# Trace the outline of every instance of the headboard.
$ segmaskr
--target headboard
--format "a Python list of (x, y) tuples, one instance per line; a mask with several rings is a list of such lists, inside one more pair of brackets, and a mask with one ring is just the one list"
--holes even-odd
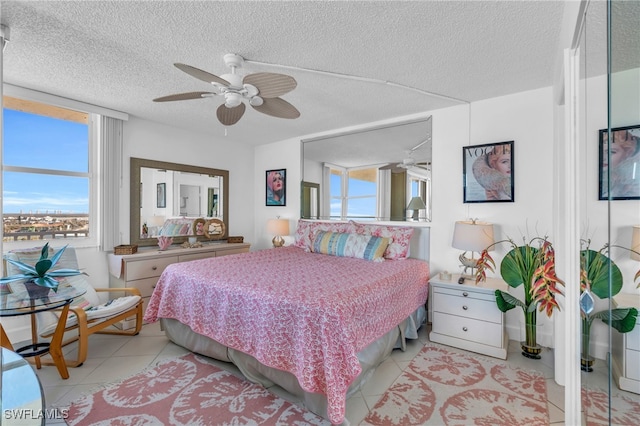
[[(336, 232), (350, 232), (351, 226), (360, 225), (380, 225), (386, 227), (398, 228), (404, 230), (408, 228), (412, 228), (413, 232), (409, 241), (409, 257), (429, 261), (430, 259), (430, 228), (425, 226), (421, 223), (411, 224), (388, 221), (382, 222), (365, 221), (361, 222), (352, 221), (322, 220), (299, 219), (298, 226), (302, 222), (307, 222), (303, 228), (307, 228), (306, 232), (308, 236), (313, 232), (308, 230), (310, 227), (314, 227), (318, 224), (322, 224), (322, 230), (328, 230)], [(296, 230), (296, 233), (301, 230)]]

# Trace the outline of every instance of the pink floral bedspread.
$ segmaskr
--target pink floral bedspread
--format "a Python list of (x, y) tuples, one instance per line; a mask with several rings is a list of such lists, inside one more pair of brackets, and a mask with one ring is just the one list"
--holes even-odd
[(306, 252), (296, 247), (278, 248), (170, 265), (161, 276), (145, 312), (145, 320), (153, 322), (160, 318), (173, 318), (189, 326), (193, 331), (211, 338), (227, 346), (251, 355), (267, 366), (287, 371), (295, 375), (304, 390), (327, 395), (329, 420), (338, 425), (344, 420), (347, 388), (361, 371), (357, 356), (358, 352), (399, 324), (427, 300), (429, 268), (426, 262), (414, 259), (376, 262)]

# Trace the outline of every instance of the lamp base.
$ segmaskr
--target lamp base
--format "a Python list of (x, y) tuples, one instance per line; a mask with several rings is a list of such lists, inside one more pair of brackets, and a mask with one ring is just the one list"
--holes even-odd
[[(462, 265), (463, 271), (462, 275), (463, 277), (475, 280), (475, 271), (477, 267), (479, 259), (469, 258), (466, 257), (466, 251), (459, 256), (459, 259)], [(470, 273), (469, 275), (468, 270)]]
[(276, 236), (272, 239), (272, 243), (274, 247), (281, 247), (284, 245), (285, 241), (281, 236)]

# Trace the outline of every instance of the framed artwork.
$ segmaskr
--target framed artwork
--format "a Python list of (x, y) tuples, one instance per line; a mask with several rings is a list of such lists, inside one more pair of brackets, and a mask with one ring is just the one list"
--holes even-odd
[(286, 169), (266, 170), (266, 206), (286, 206)]
[(464, 203), (505, 202), (514, 202), (514, 146), (513, 141), (502, 142), (463, 147), (463, 173)]
[(609, 135), (607, 129), (600, 129), (599, 134), (599, 200), (640, 200), (640, 125), (612, 128), (611, 133), (613, 142), (609, 144)]
[(166, 208), (166, 183), (158, 183), (157, 186), (157, 208)]

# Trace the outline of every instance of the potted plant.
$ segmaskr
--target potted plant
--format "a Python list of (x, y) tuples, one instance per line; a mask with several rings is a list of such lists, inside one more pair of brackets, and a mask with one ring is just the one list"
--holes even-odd
[[(581, 369), (591, 372), (594, 359), (590, 354), (590, 337), (592, 322), (598, 318), (621, 333), (626, 333), (634, 329), (638, 312), (636, 308), (623, 308), (607, 309), (595, 312), (595, 301), (593, 295), (600, 299), (606, 299), (617, 295), (623, 287), (623, 276), (618, 266), (609, 258), (610, 246), (606, 245), (597, 252), (589, 248), (590, 240), (582, 240), (581, 242), (585, 247), (580, 253), (581, 270), (580, 289), (580, 305), (582, 329), (581, 352)], [(634, 282), (640, 275), (640, 271), (634, 276)], [(620, 248), (628, 249), (618, 246), (613, 246)]]
[(49, 246), (48, 241), (41, 250), (40, 257), (34, 266), (22, 262), (7, 258), (6, 261), (19, 269), (24, 273), (0, 278), (0, 284), (4, 284), (15, 281), (23, 281), (28, 292), (32, 298), (46, 297), (51, 289), (56, 293), (59, 283), (58, 278), (79, 275), (84, 273), (75, 269), (60, 269), (52, 270), (59, 260), (67, 246), (67, 244), (49, 258)]
[(497, 244), (506, 243), (511, 244), (511, 249), (502, 260), (500, 267), (500, 273), (504, 281), (512, 288), (524, 286), (524, 302), (509, 293), (499, 290), (495, 290), (496, 302), (498, 307), (502, 312), (506, 312), (516, 307), (522, 308), (525, 320), (525, 341), (521, 342), (522, 354), (527, 357), (535, 359), (540, 359), (541, 348), (537, 343), (536, 329), (537, 323), (537, 311), (544, 312), (549, 318), (552, 314), (554, 309), (559, 308), (555, 296), (561, 292), (557, 284), (564, 285), (563, 281), (557, 277), (555, 270), (555, 256), (552, 244), (546, 238), (536, 237), (527, 242), (523, 237), (523, 244), (519, 246), (511, 239), (501, 240), (487, 247), (481, 254), (476, 275), (476, 282), (486, 280), (486, 270), (494, 271), (495, 263), (489, 254), (489, 249)]

